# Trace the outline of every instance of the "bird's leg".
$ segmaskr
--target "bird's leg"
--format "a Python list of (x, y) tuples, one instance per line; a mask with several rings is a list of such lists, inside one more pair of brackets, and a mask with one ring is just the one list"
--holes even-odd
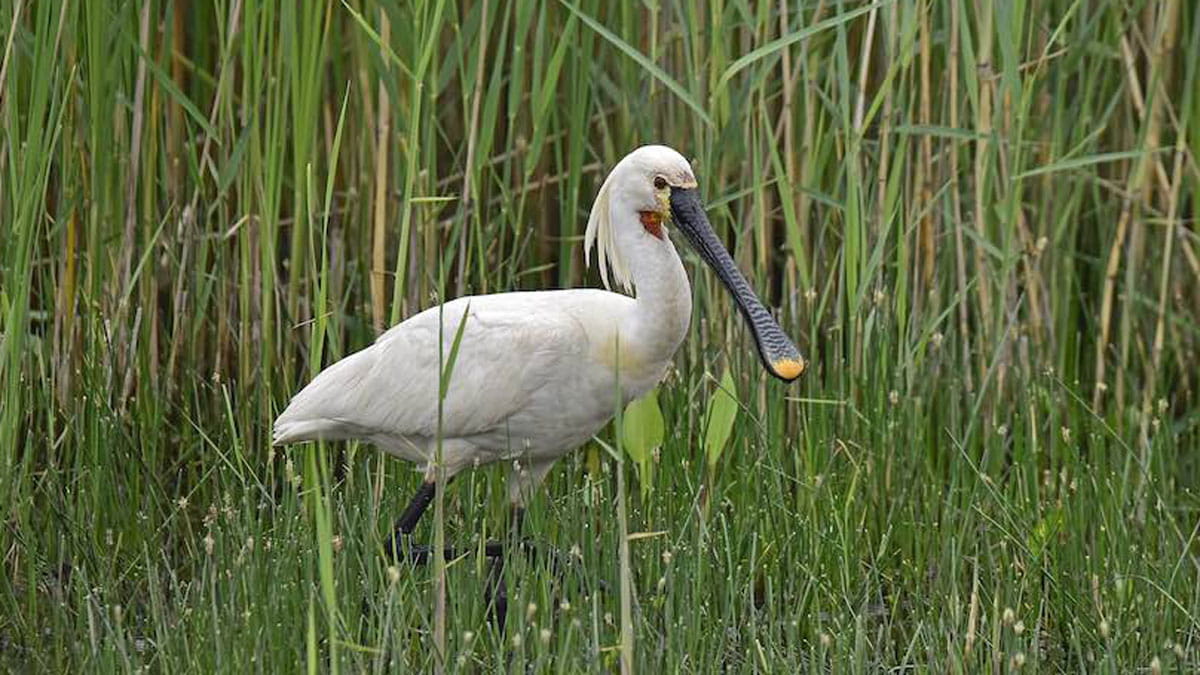
[(393, 534), (389, 542), (389, 546), (392, 557), (398, 559), (405, 554), (416, 564), (422, 564), (428, 561), (429, 550), (425, 547), (416, 547), (411, 545), (411, 536), (417, 524), (434, 499), (437, 489), (436, 481), (426, 480), (421, 486), (395, 524)]
[(396, 534), (409, 535), (414, 531), (417, 524), (422, 516), (434, 499), (436, 492), (436, 481), (426, 480), (421, 486), (395, 524)]

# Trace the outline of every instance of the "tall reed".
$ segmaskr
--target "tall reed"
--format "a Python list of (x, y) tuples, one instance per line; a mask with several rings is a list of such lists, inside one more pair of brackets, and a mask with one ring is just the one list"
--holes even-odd
[[(1200, 13), (1188, 2), (955, 2), (460, 0), (301, 2), (285, 8), (263, 0), (14, 1), (0, 7), (0, 559), (0, 663), (59, 668), (243, 669), (431, 667), (434, 630), (447, 668), (503, 663), (515, 653), (543, 667), (702, 665), (765, 669), (799, 661), (975, 670), (1042, 658), (1076, 670), (1197, 664), (1200, 573), (1194, 561), (1200, 438), (1200, 239), (1197, 235)], [(788, 390), (765, 378), (717, 281), (697, 266), (695, 328), (659, 398), (668, 428), (655, 490), (621, 499), (628, 556), (616, 555), (613, 466), (594, 446), (565, 463), (529, 516), (532, 530), (580, 553), (576, 587), (534, 561), (513, 561), (509, 576), (528, 579), (513, 602), (517, 638), (486, 633), (481, 562), (455, 562), (444, 570), (449, 606), (436, 624), (423, 575), (393, 567), (378, 555), (387, 522), (416, 478), (361, 445), (268, 450), (270, 421), (289, 395), (325, 364), (367, 344), (387, 325), (452, 295), (597, 284), (580, 257), (581, 226), (603, 173), (631, 147), (666, 142), (692, 157), (715, 225), (762, 294), (814, 360), (807, 379)], [(448, 539), (497, 532), (502, 491), (482, 472), (439, 501)], [(702, 449), (704, 404), (728, 367), (743, 410), (711, 477)]]

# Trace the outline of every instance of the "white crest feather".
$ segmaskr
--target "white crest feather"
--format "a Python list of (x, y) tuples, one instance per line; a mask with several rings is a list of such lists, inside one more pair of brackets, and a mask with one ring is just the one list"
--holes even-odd
[(608, 176), (600, 188), (591, 211), (585, 234), (585, 265), (590, 266), (591, 248), (596, 247), (598, 269), (605, 288), (611, 290), (609, 278), (610, 269), (613, 282), (621, 286), (627, 293), (632, 292), (632, 279), (627, 267), (616, 246), (615, 231), (610, 219), (610, 187), (617, 172), (615, 168)]

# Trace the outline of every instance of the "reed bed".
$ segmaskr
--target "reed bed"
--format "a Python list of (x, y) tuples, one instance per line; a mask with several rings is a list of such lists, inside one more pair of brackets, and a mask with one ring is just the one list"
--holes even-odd
[[(9, 0), (0, 7), (0, 669), (32, 671), (120, 671), (673, 670), (1186, 671), (1200, 670), (1200, 165), (1200, 9), (1181, 0), (843, 1), (358, 0), (338, 2)], [(270, 420), (310, 375), (413, 312), (455, 295), (599, 284), (581, 257), (585, 217), (604, 173), (629, 149), (649, 141), (670, 144), (692, 158), (716, 228), (813, 365), (791, 388), (768, 379), (717, 280), (689, 261), (697, 301), (692, 333), (656, 398), (662, 433), (607, 433), (561, 463), (529, 512), (528, 533), (575, 561), (564, 574), (541, 559), (512, 558), (507, 570), (513, 612), (502, 635), (485, 619), (486, 564), (469, 555), (437, 571), (394, 564), (383, 555), (383, 539), (419, 478), (406, 466), (358, 443), (270, 449)], [(487, 468), (457, 480), (420, 536), (470, 544), (504, 532), (504, 489), (499, 471)]]

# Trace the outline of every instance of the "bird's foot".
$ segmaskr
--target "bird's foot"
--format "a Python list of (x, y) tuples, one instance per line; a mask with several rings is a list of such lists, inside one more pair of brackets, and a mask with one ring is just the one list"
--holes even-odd
[[(412, 535), (397, 533), (387, 542), (387, 551), (391, 559), (397, 562), (406, 562), (413, 566), (424, 565), (430, 562), (435, 551), (434, 547), (414, 542)], [(442, 551), (443, 559), (449, 561), (459, 556), (462, 552), (453, 547), (445, 547)]]
[[(445, 547), (441, 551), (444, 560), (448, 561), (477, 552), (489, 561), (485, 601), (489, 622), (503, 634), (509, 599), (504, 569), (507, 556), (514, 553), (520, 554), (530, 563), (545, 562), (560, 586), (559, 593), (564, 592), (561, 585), (568, 576), (573, 577), (585, 592), (589, 592), (589, 583), (581, 572), (581, 557), (576, 551), (564, 552), (556, 548), (544, 546), (530, 539), (522, 539), (511, 542), (491, 540), (467, 548)], [(391, 559), (414, 567), (429, 564), (437, 552), (434, 547), (415, 543), (411, 534), (397, 533), (388, 542), (387, 546)]]
[[(387, 551), (391, 559), (399, 562), (406, 561), (414, 565), (424, 565), (430, 562), (435, 548), (428, 545), (415, 543), (411, 535), (396, 534), (387, 544)], [(493, 540), (487, 540), (480, 549), (474, 546), (467, 548), (445, 547), (442, 551), (444, 560), (449, 561), (463, 555), (479, 552), (486, 558), (494, 560), (502, 560), (505, 556), (505, 543)], [(520, 542), (519, 549), (523, 552), (536, 551), (535, 547), (529, 542)]]
[[(569, 574), (583, 581), (584, 575), (580, 574), (581, 555), (576, 551), (565, 552), (556, 548), (544, 546), (530, 539), (523, 539), (510, 543), (490, 539), (481, 545), (463, 548), (446, 547), (440, 552), (446, 562), (462, 556), (477, 553), (492, 561), (494, 570), (502, 570), (505, 557), (514, 552), (518, 552), (530, 563), (536, 563), (543, 560), (547, 561), (549, 569), (560, 581)], [(397, 534), (387, 543), (389, 557), (396, 562), (406, 562), (412, 566), (429, 565), (436, 549), (432, 546), (414, 543), (412, 535)]]

